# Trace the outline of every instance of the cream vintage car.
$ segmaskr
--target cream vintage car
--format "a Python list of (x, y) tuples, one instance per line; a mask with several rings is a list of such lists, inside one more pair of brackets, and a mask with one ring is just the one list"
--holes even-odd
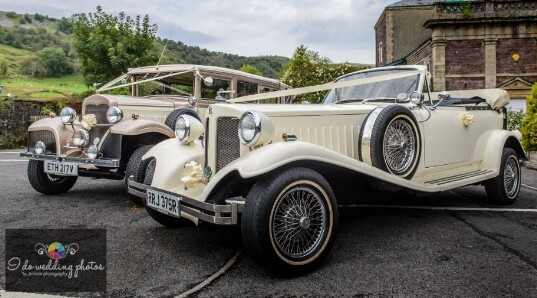
[(467, 185), (482, 184), (491, 201), (500, 204), (511, 204), (517, 199), (521, 183), (520, 159), (526, 158), (516, 134), (506, 130), (506, 106), (509, 101), (508, 93), (500, 89), (456, 91), (438, 93), (430, 92), (429, 74), (424, 66), (404, 66), (371, 69), (346, 75), (329, 84), (249, 96), (232, 102), (258, 101), (271, 97), (289, 96), (330, 89), (322, 104), (283, 105), (217, 104), (209, 106), (206, 118), (200, 121), (188, 115), (179, 116), (176, 126), (176, 139), (164, 140), (142, 157), (149, 162), (144, 183), (129, 181), (129, 192), (143, 198), (147, 212), (158, 222), (169, 227), (178, 227), (189, 221), (225, 225), (241, 225), (244, 246), (259, 262), (278, 273), (286, 275), (307, 272), (319, 265), (330, 251), (337, 231), (338, 206), (399, 192), (433, 193)]
[[(143, 173), (139, 168), (146, 168), (141, 158), (153, 145), (173, 137), (176, 119), (181, 115), (189, 115), (198, 121), (205, 117), (205, 111), (210, 104), (262, 92), (268, 92), (291, 88), (279, 81), (231, 69), (210, 66), (179, 64), (135, 68), (131, 69), (125, 74), (104, 85), (93, 95), (85, 99), (82, 106), (82, 117), (79, 122), (75, 109), (67, 107), (62, 110), (59, 117), (46, 118), (35, 122), (28, 129), (28, 151), (20, 155), (30, 159), (27, 172), (30, 183), (34, 189), (43, 194), (58, 194), (66, 192), (72, 188), (79, 176), (118, 179), (132, 176), (135, 181), (143, 181)], [(135, 196), (128, 196), (138, 204), (143, 202)], [(284, 99), (276, 99), (280, 102)]]

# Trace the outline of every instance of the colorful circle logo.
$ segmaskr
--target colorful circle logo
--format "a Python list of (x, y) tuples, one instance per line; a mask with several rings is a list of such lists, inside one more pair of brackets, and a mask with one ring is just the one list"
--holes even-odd
[(55, 242), (51, 244), (50, 244), (48, 248), (48, 254), (50, 258), (56, 260), (61, 259), (65, 257), (66, 253), (65, 247), (60, 243), (59, 242)]

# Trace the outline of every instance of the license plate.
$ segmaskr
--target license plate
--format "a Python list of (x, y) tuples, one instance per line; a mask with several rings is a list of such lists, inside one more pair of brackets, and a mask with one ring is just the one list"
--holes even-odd
[(147, 196), (147, 205), (152, 208), (158, 211), (172, 215), (176, 217), (180, 217), (180, 198), (160, 192), (148, 189), (146, 194)]
[(45, 161), (44, 164), (44, 172), (50, 174), (60, 175), (65, 176), (78, 176), (78, 164), (73, 163), (59, 162), (49, 161)]

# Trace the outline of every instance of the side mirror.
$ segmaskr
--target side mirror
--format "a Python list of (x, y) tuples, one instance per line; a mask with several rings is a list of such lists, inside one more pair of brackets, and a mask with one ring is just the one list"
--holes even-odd
[(450, 94), (446, 91), (443, 91), (438, 94), (438, 100), (439, 100), (435, 105), (431, 107), (432, 110), (436, 109), (439, 104), (445, 100), (448, 100), (450, 98)]
[(438, 97), (439, 101), (449, 100), (448, 99), (450, 98), (450, 94), (446, 91), (441, 91), (443, 92), (439, 93)]
[(214, 85), (214, 79), (211, 77), (205, 77), (204, 79), (203, 77), (204, 84), (208, 87), (210, 87)]

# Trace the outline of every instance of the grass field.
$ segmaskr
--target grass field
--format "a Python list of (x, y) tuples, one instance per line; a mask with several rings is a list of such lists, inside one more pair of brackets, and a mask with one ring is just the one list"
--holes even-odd
[(90, 89), (83, 83), (82, 75), (69, 75), (56, 78), (36, 78), (20, 76), (13, 78), (9, 78), (1, 80), (1, 84), (4, 85), (2, 95), (6, 95), (10, 92), (13, 97), (43, 100), (47, 100), (71, 97), (74, 94), (79, 94)]

